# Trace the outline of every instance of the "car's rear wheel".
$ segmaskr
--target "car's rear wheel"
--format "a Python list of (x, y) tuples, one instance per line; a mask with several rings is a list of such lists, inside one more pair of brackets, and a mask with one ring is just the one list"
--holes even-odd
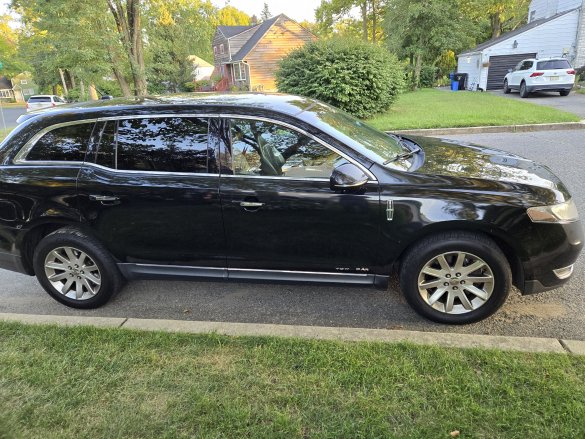
[(406, 255), (401, 264), (400, 281), (402, 291), (406, 299), (416, 312), (435, 322), (453, 324), (464, 324), (479, 321), (491, 315), (506, 301), (511, 285), (511, 271), (505, 256), (494, 242), (484, 235), (466, 232), (449, 232), (431, 236), (417, 243)]
[(522, 98), (527, 98), (529, 94), (528, 90), (527, 89), (526, 83), (523, 81), (520, 86), (520, 90), (519, 90), (521, 99)]
[(509, 94), (511, 91), (510, 87), (509, 87), (507, 79), (506, 78), (504, 82), (504, 86), (503, 88), (504, 94)]
[(569, 95), (570, 94), (570, 90), (561, 90), (559, 93), (561, 94), (559, 95), (564, 97)]
[(98, 241), (84, 233), (79, 229), (67, 227), (58, 230), (48, 235), (40, 241), (35, 250), (33, 258), (33, 265), (37, 278), (48, 294), (58, 301), (70, 307), (87, 309), (102, 306), (122, 287), (124, 280), (115, 262), (110, 254)]

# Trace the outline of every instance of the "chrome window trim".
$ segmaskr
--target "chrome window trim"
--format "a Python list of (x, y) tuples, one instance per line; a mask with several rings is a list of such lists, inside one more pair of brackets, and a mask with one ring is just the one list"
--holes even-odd
[[(276, 124), (290, 129), (304, 135), (317, 142), (336, 153), (348, 161), (361, 169), (369, 177), (369, 181), (377, 182), (377, 180), (373, 173), (368, 169), (357, 161), (338, 149), (324, 141), (300, 128), (285, 122), (270, 118), (260, 116), (248, 115), (230, 114), (220, 113), (220, 117), (226, 119), (239, 119), (256, 120)], [(287, 177), (276, 177), (275, 178), (285, 178)], [(235, 175), (239, 177), (241, 175)], [(266, 177), (262, 176), (257, 176), (260, 177)]]
[[(251, 115), (221, 113), (217, 114), (201, 113), (164, 113), (160, 114), (144, 114), (112, 116), (70, 121), (52, 125), (44, 128), (31, 137), (13, 159), (13, 164), (26, 165), (53, 165), (60, 166), (64, 164), (71, 165), (85, 165), (97, 167), (114, 172), (129, 173), (143, 173), (154, 174), (199, 176), (210, 175), (215, 176), (220, 174), (198, 173), (181, 173), (161, 171), (147, 171), (119, 170), (88, 162), (66, 161), (29, 161), (24, 159), (40, 138), (52, 130), (66, 126), (87, 123), (93, 123), (117, 120), (178, 117), (193, 118), (212, 118), (257, 120), (276, 124), (290, 129), (306, 136), (326, 147), (361, 169), (369, 178), (368, 183), (377, 183), (377, 179), (371, 171), (356, 160), (324, 141), (300, 128), (286, 122), (271, 118)], [(243, 175), (221, 174), (223, 177), (280, 179), (287, 180), (312, 181), (328, 181), (328, 178), (300, 178), (281, 176), (257, 176)]]
[(89, 162), (84, 162), (83, 165), (86, 166), (93, 167), (107, 171), (116, 173), (125, 174), (131, 173), (132, 174), (138, 174), (161, 175), (191, 176), (210, 176), (219, 177), (220, 173), (205, 173), (183, 172), (159, 171), (126, 170), (116, 169), (111, 168), (101, 165)]
[(42, 161), (26, 160), (26, 157), (38, 141), (46, 134), (56, 129), (68, 126), (93, 123), (94, 124), (99, 120), (96, 118), (90, 118), (92, 119), (87, 119), (64, 122), (48, 126), (44, 128), (31, 137), (19, 151), (13, 159), (13, 163), (18, 164), (24, 164), (29, 163), (33, 164), (50, 163), (82, 163), (84, 162), (67, 161), (63, 162), (51, 161)]

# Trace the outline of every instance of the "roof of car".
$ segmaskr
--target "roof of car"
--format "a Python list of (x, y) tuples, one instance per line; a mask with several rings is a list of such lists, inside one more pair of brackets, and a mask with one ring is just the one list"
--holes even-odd
[(176, 94), (168, 95), (122, 98), (116, 98), (109, 100), (96, 100), (62, 105), (46, 110), (41, 110), (28, 113), (21, 121), (38, 116), (55, 116), (70, 113), (90, 113), (101, 112), (108, 113), (126, 110), (150, 108), (154, 109), (172, 106), (191, 107), (199, 107), (250, 108), (269, 110), (292, 116), (296, 115), (308, 109), (318, 102), (309, 98), (293, 95), (273, 93), (190, 93), (188, 94)]

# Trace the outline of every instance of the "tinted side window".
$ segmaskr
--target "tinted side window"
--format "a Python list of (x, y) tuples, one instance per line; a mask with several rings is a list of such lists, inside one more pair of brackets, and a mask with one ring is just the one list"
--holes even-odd
[(96, 153), (95, 163), (119, 170), (177, 172), (204, 173), (208, 172), (208, 119), (196, 118), (177, 118), (132, 119), (108, 122), (101, 127), (101, 138)]
[(533, 63), (532, 61), (526, 61), (524, 62), (523, 62), (520, 70), (528, 70), (532, 67)]
[(27, 155), (26, 160), (31, 161), (84, 161), (85, 155), (93, 127), (95, 123), (83, 123), (81, 124), (70, 125), (55, 129), (45, 134), (36, 142), (31, 151)]
[(235, 175), (250, 175), (277, 176), (301, 178), (329, 178), (338, 161), (343, 160), (341, 156), (314, 140), (293, 130), (269, 122), (239, 119), (233, 119), (230, 124), (232, 152), (232, 165)]

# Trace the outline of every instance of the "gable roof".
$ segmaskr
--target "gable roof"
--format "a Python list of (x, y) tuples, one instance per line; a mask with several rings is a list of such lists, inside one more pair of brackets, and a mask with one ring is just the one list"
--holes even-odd
[(284, 18), (289, 19), (284, 14), (280, 14), (265, 21), (258, 25), (256, 30), (249, 38), (240, 49), (232, 58), (233, 61), (242, 61), (245, 57), (256, 45), (264, 36), (268, 31), (280, 18)]
[(580, 8), (575, 8), (552, 16), (551, 17), (535, 20), (525, 25), (510, 32), (505, 33), (500, 36), (487, 41), (479, 45), (472, 49), (466, 51), (460, 54), (459, 56), (482, 51), (501, 42), (514, 37), (539, 26), (554, 20), (562, 16), (570, 13)]
[(188, 55), (188, 60), (199, 67), (213, 67), (213, 65), (201, 58), (195, 55)]
[(217, 28), (226, 38), (230, 38), (246, 30), (250, 29), (254, 27), (254, 25), (250, 26), (231, 26), (219, 25), (221, 26), (217, 26)]

